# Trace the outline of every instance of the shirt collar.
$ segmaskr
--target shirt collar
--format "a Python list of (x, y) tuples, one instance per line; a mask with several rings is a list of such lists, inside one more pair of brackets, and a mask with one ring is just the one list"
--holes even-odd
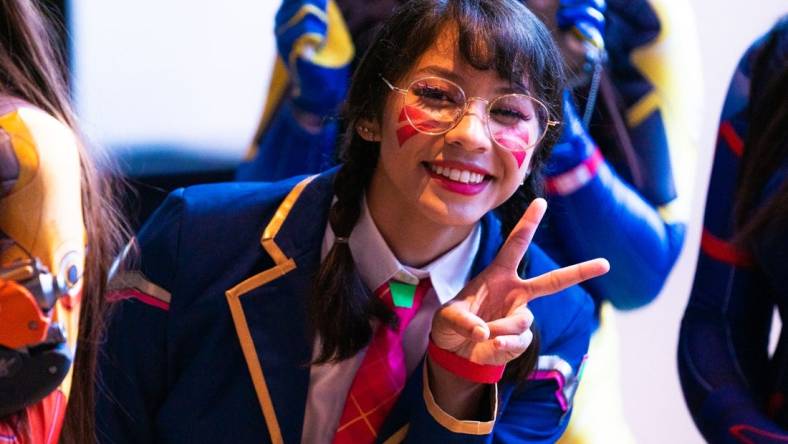
[[(422, 268), (415, 268), (401, 264), (386, 243), (376, 226), (363, 199), (360, 217), (349, 238), (349, 244), (359, 276), (367, 287), (374, 290), (391, 279), (416, 285), (420, 279), (429, 277), (436, 295), (441, 304), (445, 304), (456, 296), (468, 280), (473, 261), (479, 248), (481, 233), (480, 225), (476, 224), (470, 234), (462, 242), (446, 253)], [(325, 257), (333, 244), (335, 236), (328, 222), (321, 250), (321, 257)]]

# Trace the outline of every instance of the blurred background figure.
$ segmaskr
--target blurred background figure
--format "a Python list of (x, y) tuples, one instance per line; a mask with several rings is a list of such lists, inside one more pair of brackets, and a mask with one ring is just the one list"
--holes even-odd
[[(536, 239), (559, 263), (566, 264), (603, 255), (611, 260), (611, 273), (585, 286), (595, 299), (597, 324), (582, 387), (566, 440), (572, 442), (633, 441), (623, 418), (618, 371), (618, 342), (612, 308), (633, 309), (649, 303), (657, 296), (681, 249), (688, 212), (687, 202), (679, 203), (678, 195), (689, 196), (690, 172), (697, 150), (687, 129), (695, 126), (699, 80), (699, 60), (692, 21), (674, 19), (672, 14), (687, 16), (686, 7), (673, 7), (670, 15), (661, 1), (535, 0), (526, 2), (553, 32), (573, 76), (564, 99), (563, 134), (547, 166), (546, 191), (551, 206)], [(338, 117), (354, 55), (363, 53), (378, 24), (399, 1), (358, 2), (350, 0), (285, 0), (277, 13), (275, 30), (279, 53), (266, 105), (248, 160), (238, 169), (238, 180), (276, 180), (295, 174), (314, 173), (333, 165), (336, 142), (342, 125)], [(679, 190), (674, 179), (674, 170), (685, 173)], [(672, 165), (677, 161), (686, 167), (678, 170)]]
[(92, 429), (92, 392), (96, 333), (99, 326), (106, 272), (121, 229), (110, 198), (112, 194), (104, 177), (100, 175), (80, 139), (69, 102), (61, 56), (52, 34), (52, 24), (42, 15), (37, 2), (29, 0), (0, 0), (0, 135), (0, 442), (53, 443), (58, 441), (68, 401), (72, 412), (63, 434), (63, 442), (90, 442)]
[(774, 309), (784, 320), (788, 306), (788, 135), (788, 16), (784, 16), (766, 35), (756, 41), (743, 56), (733, 76), (721, 116), (698, 261), (691, 297), (682, 322), (678, 356), (681, 379), (685, 399), (697, 426), (707, 440), (717, 443), (767, 443), (788, 442), (788, 407), (784, 401), (788, 390), (788, 339), (786, 328), (782, 329), (775, 349), (770, 350), (770, 331)]

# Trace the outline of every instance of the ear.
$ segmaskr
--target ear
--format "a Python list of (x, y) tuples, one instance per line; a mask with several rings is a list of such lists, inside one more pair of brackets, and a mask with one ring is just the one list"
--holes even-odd
[(370, 119), (362, 118), (357, 121), (355, 130), (360, 137), (365, 140), (371, 142), (380, 142), (381, 138), (380, 133), (380, 125), (374, 121)]

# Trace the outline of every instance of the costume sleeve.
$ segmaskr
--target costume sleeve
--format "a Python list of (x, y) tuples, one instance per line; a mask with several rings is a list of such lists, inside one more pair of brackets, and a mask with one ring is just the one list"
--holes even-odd
[[(573, 397), (580, 379), (588, 348), (593, 317), (593, 302), (579, 286), (575, 286), (542, 300), (531, 302), (539, 332), (541, 344), (539, 359), (536, 368), (525, 382), (516, 386), (510, 382), (503, 382), (491, 387), (489, 392), (491, 417), (495, 420), (485, 422), (457, 420), (441, 410), (434, 401), (424, 378), (422, 387), (423, 399), (413, 414), (406, 442), (477, 443), (555, 443), (563, 433), (570, 418)], [(532, 244), (527, 275), (533, 276), (557, 269), (557, 265), (540, 250)]]
[(699, 257), (692, 291), (681, 326), (678, 355), (679, 373), (686, 402), (700, 431), (709, 442), (730, 443), (772, 443), (788, 441), (788, 434), (767, 416), (769, 400), (763, 395), (770, 392), (768, 344), (773, 304), (767, 297), (766, 280), (759, 278), (749, 256), (736, 248), (730, 241), (734, 234), (733, 217), (733, 199), (743, 147), (742, 141), (746, 134), (748, 125), (745, 115), (749, 91), (749, 65), (753, 52), (752, 48), (743, 58), (731, 82), (721, 119), (707, 201)]
[(354, 55), (354, 46), (340, 11), (333, 0), (284, 0), (276, 16), (276, 37), (278, 53), (264, 111), (246, 161), (237, 172), (237, 180), (278, 180), (302, 174), (315, 174), (333, 165), (333, 155), (338, 129), (336, 117), (339, 106), (345, 97), (349, 83), (350, 65)]
[(176, 286), (177, 264), (182, 206), (182, 190), (172, 193), (141, 230), (135, 243), (123, 259), (123, 269), (112, 278), (108, 298), (112, 300), (108, 322), (98, 359), (98, 383), (96, 395), (97, 434), (99, 442), (124, 443), (155, 442), (156, 413), (168, 392), (168, 374), (167, 323), (172, 289)]
[(546, 228), (551, 232), (563, 254), (551, 253), (569, 263), (579, 262), (597, 257), (606, 257), (611, 264), (611, 271), (606, 275), (595, 279), (583, 285), (595, 296), (609, 300), (618, 308), (634, 308), (647, 304), (658, 294), (679, 253), (684, 237), (684, 224), (668, 223), (659, 213), (656, 206), (621, 178), (609, 165), (599, 149), (583, 128), (569, 96), (565, 93), (564, 108), (565, 129), (561, 140), (554, 150), (548, 168), (546, 186), (550, 203), (550, 217)]
[(304, 174), (316, 174), (329, 168), (334, 162), (334, 154), (338, 131), (338, 120), (331, 118), (325, 118), (315, 132), (305, 129), (296, 119), (294, 105), (290, 99), (285, 98), (265, 130), (257, 141), (256, 153), (250, 160), (241, 164), (236, 173), (236, 180), (245, 181), (274, 181)]

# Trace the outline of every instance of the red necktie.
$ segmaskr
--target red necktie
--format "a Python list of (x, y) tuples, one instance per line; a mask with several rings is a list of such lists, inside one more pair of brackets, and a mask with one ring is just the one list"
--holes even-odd
[(399, 319), (399, 326), (397, 330), (385, 325), (379, 326), (376, 331), (351, 385), (337, 431), (332, 444), (356, 444), (373, 443), (381, 426), (396, 402), (405, 384), (408, 375), (402, 341), (403, 333), (417, 312), (430, 286), (429, 279), (422, 279), (412, 292), (407, 287), (413, 290), (413, 286), (394, 281), (387, 282), (375, 291), (375, 295), (380, 298), (395, 312)]

